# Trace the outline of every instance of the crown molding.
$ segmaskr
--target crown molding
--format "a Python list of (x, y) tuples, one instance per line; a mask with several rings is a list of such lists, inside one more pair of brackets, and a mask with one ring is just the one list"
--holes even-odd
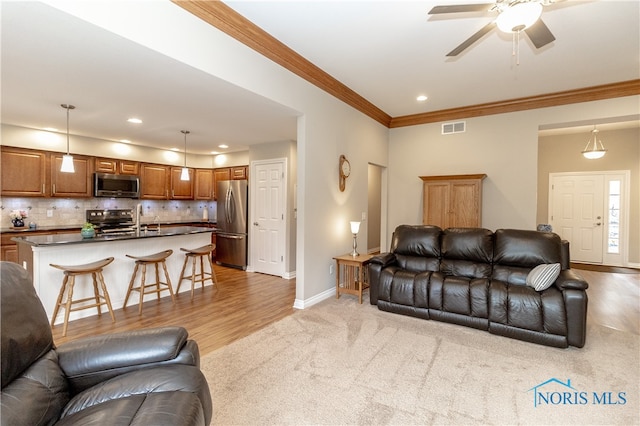
[(172, 2), (283, 67), (385, 126), (389, 128), (403, 127), (438, 122), (549, 107), (620, 97), (636, 95), (640, 95), (640, 79), (514, 99), (397, 117), (392, 117), (345, 85), (303, 57), (219, 0), (171, 0)]
[(574, 103), (586, 102), (619, 97), (631, 96), (640, 94), (640, 79), (571, 90), (501, 101), (423, 113), (403, 116), (393, 117), (389, 127), (393, 128), (438, 122), (497, 114), (564, 105)]

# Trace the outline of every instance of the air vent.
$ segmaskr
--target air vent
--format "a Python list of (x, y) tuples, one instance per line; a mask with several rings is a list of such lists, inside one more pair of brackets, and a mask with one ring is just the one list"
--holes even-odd
[(448, 123), (442, 124), (442, 134), (446, 134), (461, 133), (465, 132), (466, 128), (466, 123), (465, 121), (462, 121), (458, 122)]

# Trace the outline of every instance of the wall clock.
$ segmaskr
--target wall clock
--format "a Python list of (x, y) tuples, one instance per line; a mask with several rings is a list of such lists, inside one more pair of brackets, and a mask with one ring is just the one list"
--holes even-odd
[(351, 171), (351, 167), (349, 162), (343, 154), (339, 158), (339, 188), (342, 193), (345, 189), (346, 178), (350, 176)]

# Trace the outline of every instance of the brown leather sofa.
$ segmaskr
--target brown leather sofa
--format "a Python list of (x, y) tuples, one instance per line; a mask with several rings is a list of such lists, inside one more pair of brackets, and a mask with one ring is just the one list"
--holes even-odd
[[(370, 302), (382, 310), (425, 319), (432, 319), (477, 328), (495, 334), (555, 347), (585, 346), (588, 297), (586, 291), (588, 284), (569, 267), (569, 244), (554, 233), (524, 230), (502, 229), (495, 232), (480, 228), (452, 228), (444, 230), (434, 226), (420, 226), (400, 225), (394, 232), (389, 252), (372, 258), (368, 267), (370, 290)], [(560, 263), (558, 278), (549, 277), (550, 287), (539, 291), (527, 283), (527, 278), (537, 265), (551, 266)]]
[(196, 342), (188, 339), (187, 331), (180, 327), (166, 327), (99, 336), (73, 341), (56, 348), (53, 343), (52, 334), (45, 311), (25, 270), (15, 263), (0, 262), (1, 300), (1, 351), (2, 385), (0, 421), (2, 425), (116, 425), (209, 425), (212, 414), (212, 401), (206, 380), (199, 368), (199, 351)]

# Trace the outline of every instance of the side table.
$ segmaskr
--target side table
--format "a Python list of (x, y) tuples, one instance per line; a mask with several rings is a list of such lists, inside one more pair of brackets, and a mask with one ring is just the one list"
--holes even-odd
[(349, 254), (334, 257), (337, 265), (336, 276), (336, 298), (338, 299), (341, 294), (348, 294), (357, 295), (361, 305), (362, 303), (362, 294), (363, 290), (369, 287), (366, 269), (366, 266), (369, 262), (376, 254), (361, 254), (357, 256), (353, 256)]

